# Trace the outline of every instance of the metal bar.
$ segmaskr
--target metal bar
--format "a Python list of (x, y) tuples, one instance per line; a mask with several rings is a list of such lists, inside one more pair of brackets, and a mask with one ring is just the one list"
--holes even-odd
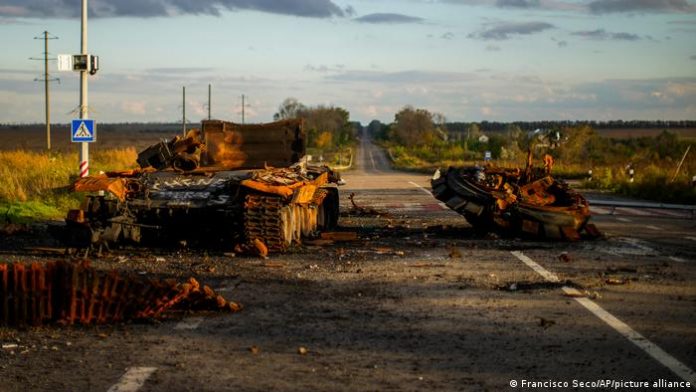
[[(80, 119), (88, 119), (88, 70), (84, 68), (80, 73)], [(88, 28), (87, 23), (88, 9), (87, 4), (87, 0), (82, 0), (81, 19), (81, 54), (87, 56), (87, 51), (88, 37), (87, 32)], [(80, 164), (79, 169), (80, 177), (85, 177), (89, 176), (89, 143), (85, 142), (81, 142), (80, 159)], [(89, 57), (87, 60), (87, 68), (89, 68)]]

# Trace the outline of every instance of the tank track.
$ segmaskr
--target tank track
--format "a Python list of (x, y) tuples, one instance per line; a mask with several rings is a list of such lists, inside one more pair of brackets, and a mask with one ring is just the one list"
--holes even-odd
[(336, 192), (329, 189), (318, 189), (309, 203), (305, 204), (288, 203), (279, 196), (257, 194), (253, 193), (246, 195), (244, 206), (244, 236), (248, 244), (252, 244), (256, 238), (264, 243), (270, 252), (284, 252), (294, 243), (301, 243), (303, 238), (309, 237), (319, 230), (333, 228), (338, 215), (337, 198)]
[(268, 247), (269, 251), (281, 252), (287, 249), (291, 242), (287, 240), (287, 232), (281, 215), (288, 215), (282, 208), (287, 207), (279, 196), (272, 196), (253, 194), (248, 194), (245, 199), (244, 208), (244, 235), (248, 243), (252, 243), (255, 239), (259, 239)]

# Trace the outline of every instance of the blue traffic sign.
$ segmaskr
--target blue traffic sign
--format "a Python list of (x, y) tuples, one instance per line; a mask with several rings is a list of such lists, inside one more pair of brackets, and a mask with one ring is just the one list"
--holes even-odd
[(73, 119), (71, 129), (71, 142), (96, 142), (96, 125), (94, 120), (90, 119)]
[(484, 159), (485, 161), (489, 161), (493, 158), (492, 157), (491, 151), (485, 151), (484, 155)]

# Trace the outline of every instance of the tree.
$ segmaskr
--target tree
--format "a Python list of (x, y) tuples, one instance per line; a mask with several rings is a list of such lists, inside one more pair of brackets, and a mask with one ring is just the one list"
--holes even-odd
[(278, 112), (273, 115), (274, 120), (276, 121), (284, 119), (288, 119), (301, 117), (302, 113), (306, 110), (306, 107), (295, 98), (290, 97), (285, 99), (279, 107)]
[(435, 126), (433, 120), (433, 115), (428, 111), (424, 109), (416, 109), (411, 106), (406, 106), (395, 115), (395, 120), (391, 128), (392, 137), (403, 144), (411, 146), (422, 144), (429, 144), (433, 143), (436, 137)]
[(300, 118), (304, 120), (304, 128), (307, 133), (307, 145), (311, 147), (318, 147), (324, 149), (330, 149), (337, 146), (343, 147), (355, 139), (356, 129), (350, 121), (350, 115), (348, 111), (339, 107), (319, 105), (313, 107), (309, 107), (301, 103), (296, 98), (286, 98), (279, 107), (277, 112), (274, 116), (275, 120), (290, 118)]

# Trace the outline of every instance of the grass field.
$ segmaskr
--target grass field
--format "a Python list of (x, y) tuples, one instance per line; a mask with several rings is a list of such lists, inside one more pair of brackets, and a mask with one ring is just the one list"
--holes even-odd
[[(181, 124), (97, 124), (97, 143), (91, 143), (91, 149), (95, 151), (106, 149), (133, 147), (138, 151), (164, 138), (169, 139), (182, 132)], [(0, 125), (0, 150), (14, 150), (18, 149), (32, 151), (44, 151), (46, 147), (46, 133), (44, 125)], [(70, 129), (68, 124), (58, 124), (52, 126), (51, 133), (52, 152), (66, 153), (78, 151), (79, 144), (70, 142)], [(190, 124), (191, 128), (199, 127), (199, 124)]]
[[(69, 192), (68, 187), (77, 177), (78, 157), (77, 153), (45, 153), (17, 150), (12, 151), (0, 151), (0, 215), (5, 222), (21, 223), (35, 219), (56, 219), (64, 216), (66, 211), (79, 205), (80, 195)], [(91, 157), (91, 173), (131, 168), (135, 167), (136, 149), (130, 148), (108, 149), (95, 152)]]

